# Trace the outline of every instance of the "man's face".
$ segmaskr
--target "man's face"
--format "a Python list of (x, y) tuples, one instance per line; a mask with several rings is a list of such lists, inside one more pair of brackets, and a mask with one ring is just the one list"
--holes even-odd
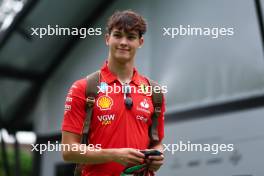
[(118, 61), (123, 63), (129, 61), (131, 61), (134, 57), (136, 53), (137, 48), (141, 46), (143, 43), (143, 37), (139, 38), (139, 35), (137, 31), (124, 32), (124, 30), (119, 30), (115, 28), (111, 31), (111, 33), (106, 35), (106, 43), (109, 47), (110, 57), (114, 58), (112, 59), (117, 59)]

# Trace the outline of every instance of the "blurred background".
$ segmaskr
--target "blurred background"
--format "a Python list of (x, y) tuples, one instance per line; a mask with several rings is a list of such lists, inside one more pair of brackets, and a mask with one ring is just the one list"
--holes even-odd
[[(169, 88), (166, 95), (167, 110), (165, 116), (165, 144), (174, 144), (180, 141), (190, 141), (194, 143), (223, 144), (234, 144), (234, 152), (220, 152), (216, 155), (206, 152), (177, 152), (172, 155), (170, 151), (165, 152), (166, 157), (165, 164), (157, 174), (159, 176), (229, 176), (263, 176), (264, 172), (263, 164), (264, 130), (264, 99), (263, 20), (264, 0), (150, 0), (76, 0), (0, 0), (0, 137), (1, 142), (0, 159), (0, 176), (22, 176), (26, 175), (41, 176), (71, 176), (73, 165), (63, 162), (60, 152), (46, 152), (41, 155), (37, 152), (32, 152), (31, 144), (53, 142), (60, 141), (65, 98), (68, 90), (73, 82), (100, 68), (107, 57), (108, 51), (104, 41), (105, 25), (108, 17), (116, 10), (132, 9), (145, 17), (148, 24), (148, 30), (145, 36), (145, 45), (137, 52), (136, 65), (139, 71)], [(102, 35), (88, 35), (83, 39), (78, 36), (46, 36), (42, 38), (32, 34), (32, 28), (48, 27), (48, 25), (64, 27), (91, 28), (102, 28)], [(163, 34), (163, 28), (174, 28), (180, 25), (205, 28), (233, 28), (234, 34), (230, 36), (221, 36), (214, 38), (209, 36), (195, 35), (176, 36), (172, 38)]]

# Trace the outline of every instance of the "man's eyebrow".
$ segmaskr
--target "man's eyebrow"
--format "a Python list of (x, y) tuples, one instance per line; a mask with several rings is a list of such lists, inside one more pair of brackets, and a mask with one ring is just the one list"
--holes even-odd
[(136, 37), (137, 33), (128, 33), (128, 35), (135, 35)]
[[(133, 36), (137, 36), (138, 34), (135, 32), (126, 32), (125, 35)], [(118, 34), (122, 34), (122, 31), (116, 30), (117, 31), (113, 31), (113, 33)]]
[(134, 32), (128, 32), (127, 35), (132, 36), (137, 36), (138, 34)]
[(112, 31), (115, 33), (121, 33), (121, 31)]

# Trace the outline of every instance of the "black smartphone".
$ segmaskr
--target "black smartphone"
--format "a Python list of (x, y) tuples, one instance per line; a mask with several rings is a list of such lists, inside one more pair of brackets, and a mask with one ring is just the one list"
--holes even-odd
[(139, 151), (141, 152), (145, 155), (146, 159), (148, 156), (160, 156), (162, 153), (158, 150), (141, 150), (143, 151)]

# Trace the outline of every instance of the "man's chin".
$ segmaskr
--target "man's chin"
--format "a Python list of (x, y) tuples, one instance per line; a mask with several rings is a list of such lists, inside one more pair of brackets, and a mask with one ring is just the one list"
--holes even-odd
[(121, 63), (126, 63), (132, 61), (132, 58), (130, 57), (124, 57), (120, 56), (115, 58)]

